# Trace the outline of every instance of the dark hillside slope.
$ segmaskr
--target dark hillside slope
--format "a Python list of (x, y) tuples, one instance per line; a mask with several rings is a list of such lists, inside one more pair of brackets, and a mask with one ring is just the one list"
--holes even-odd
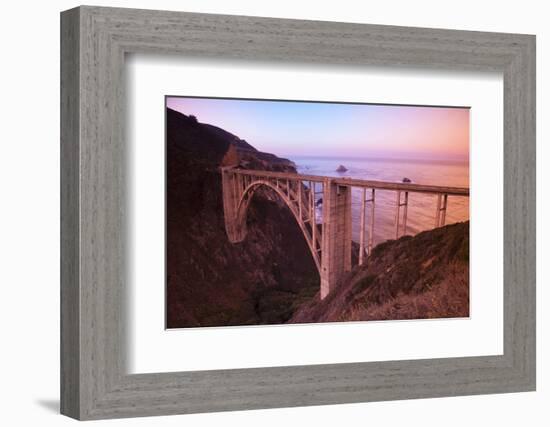
[(318, 275), (306, 243), (288, 208), (268, 194), (255, 196), (249, 211), (249, 232), (245, 241), (238, 244), (229, 243), (225, 231), (223, 213), (221, 180), (219, 166), (230, 149), (234, 158), (246, 167), (270, 170), (294, 170), (291, 162), (266, 153), (261, 153), (244, 141), (222, 129), (200, 123), (195, 119), (167, 108), (166, 122), (167, 130), (166, 236), (167, 242), (167, 328), (185, 327), (282, 323), (289, 319), (298, 303), (318, 290)]
[(450, 225), (421, 233), (413, 237), (409, 236), (385, 242), (376, 246), (366, 265), (356, 268), (345, 277), (334, 291), (325, 300), (320, 301), (318, 295), (297, 310), (290, 322), (298, 323), (368, 320), (443, 318), (454, 317), (467, 317), (469, 313), (469, 221)]

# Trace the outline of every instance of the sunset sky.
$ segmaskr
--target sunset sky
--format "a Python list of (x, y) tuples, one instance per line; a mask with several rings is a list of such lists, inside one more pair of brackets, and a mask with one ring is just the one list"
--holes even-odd
[(463, 108), (400, 106), (305, 102), (173, 97), (168, 97), (166, 101), (168, 107), (189, 115), (195, 115), (199, 121), (220, 127), (245, 140), (259, 150), (273, 153), (280, 156), (379, 157), (386, 158), (469, 161), (469, 108)]

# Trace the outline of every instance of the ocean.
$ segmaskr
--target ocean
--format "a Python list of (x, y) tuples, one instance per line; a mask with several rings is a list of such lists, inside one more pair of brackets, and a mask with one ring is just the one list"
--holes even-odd
[[(395, 182), (402, 182), (403, 178), (409, 178), (413, 183), (442, 186), (469, 187), (469, 163), (416, 160), (376, 159), (310, 157), (306, 156), (288, 156), (296, 164), (298, 172), (304, 174)], [(411, 235), (434, 227), (436, 203), (436, 196), (418, 193), (409, 193), (409, 199), (406, 234)], [(395, 215), (396, 195), (394, 191), (376, 190), (375, 222), (373, 239), (375, 245), (386, 240), (395, 238)], [(469, 197), (449, 196), (445, 224), (469, 220)], [(359, 242), (360, 226), (361, 189), (354, 188), (352, 194), (352, 239)], [(370, 221), (370, 204), (367, 204), (366, 216), (367, 232)], [(335, 171), (342, 164), (348, 171), (341, 173)], [(320, 223), (322, 204), (318, 209), (317, 216)], [(402, 234), (402, 215), (400, 225), (400, 234)], [(371, 196), (367, 190), (367, 199)]]

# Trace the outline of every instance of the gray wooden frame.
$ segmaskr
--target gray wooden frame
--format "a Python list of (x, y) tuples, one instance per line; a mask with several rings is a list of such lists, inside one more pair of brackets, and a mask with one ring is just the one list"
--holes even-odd
[[(85, 6), (61, 13), (61, 413), (79, 419), (94, 419), (312, 405), (535, 390), (535, 36), (507, 34), (218, 15), (90, 7)], [(490, 70), (504, 73), (504, 354), (496, 356), (397, 361), (127, 375), (125, 368), (125, 298), (126, 258), (124, 101), (124, 57), (129, 52), (169, 53), (193, 57), (252, 59), (358, 66), (365, 64), (426, 67), (455, 70)]]

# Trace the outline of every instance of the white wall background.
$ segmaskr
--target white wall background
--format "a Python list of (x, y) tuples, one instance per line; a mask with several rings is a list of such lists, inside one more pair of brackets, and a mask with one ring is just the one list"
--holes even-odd
[[(5, 2), (2, 9), (2, 64), (0, 68), (0, 284), (0, 323), (2, 330), (0, 393), (2, 404), (0, 418), (2, 425), (68, 425), (72, 420), (58, 415), (59, 335), (59, 11), (76, 6), (78, 2), (57, 0), (48, 2)], [(514, 1), (475, 1), (447, 2), (423, 0), (382, 2), (293, 0), (261, 1), (248, 0), (130, 1), (94, 1), (98, 5), (339, 21), (537, 34), (538, 114), (538, 305), (538, 392), (526, 393), (284, 409), (108, 421), (110, 425), (130, 426), (161, 425), (215, 426), (220, 425), (258, 426), (305, 425), (328, 426), (354, 424), (463, 427), (467, 425), (530, 426), (545, 426), (550, 424), (550, 371), (546, 362), (550, 341), (547, 325), (550, 318), (549, 291), (544, 286), (550, 278), (544, 262), (549, 256), (548, 225), (541, 220), (549, 215), (548, 193), (549, 171), (542, 166), (549, 161), (549, 125), (543, 121), (550, 115), (548, 80), (550, 73), (550, 30), (545, 2), (532, 0)]]

